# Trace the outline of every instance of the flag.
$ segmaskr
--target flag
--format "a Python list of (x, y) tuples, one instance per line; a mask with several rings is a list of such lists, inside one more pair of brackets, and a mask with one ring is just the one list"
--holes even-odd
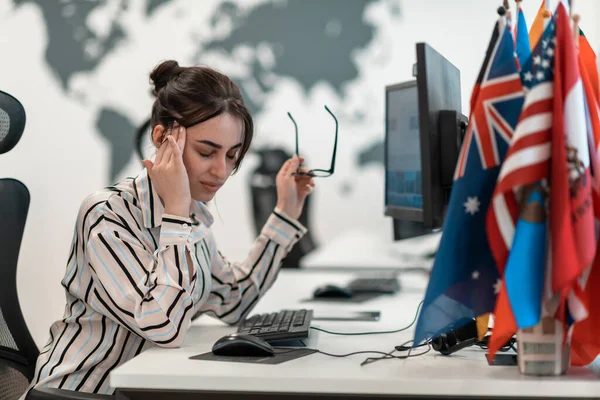
[(501, 16), (494, 29), (482, 67), (475, 86), (469, 123), (458, 161), (442, 235), (415, 332), (415, 343), (419, 343), (426, 339), (473, 321), (477, 317), (493, 310), (495, 301), (494, 288), (498, 281), (498, 272), (490, 250), (485, 231), (485, 216), (501, 165), (517, 122), (523, 101), (522, 86), (514, 56), (514, 40)]
[(598, 301), (598, 297), (600, 293), (600, 258), (597, 254), (586, 283), (584, 295), (587, 300), (587, 304), (593, 305), (589, 310), (588, 317), (574, 325), (571, 341), (571, 365), (576, 366), (585, 366), (593, 362), (600, 354), (600, 307)]
[(517, 17), (517, 22), (515, 38), (516, 42), (516, 51), (518, 58), (520, 67), (524, 66), (531, 54), (530, 44), (526, 22), (525, 18), (524, 13), (520, 4), (518, 2)]
[[(536, 325), (540, 317), (543, 292), (546, 258), (546, 229), (545, 194), (541, 182), (549, 177), (550, 169), (553, 85), (553, 74), (555, 31), (555, 24), (552, 20), (521, 70), (521, 76), (525, 91), (525, 100), (518, 124), (495, 188), (491, 207), (488, 211), (486, 228), (491, 249), (504, 282), (498, 287), (498, 296), (496, 304), (494, 329), (489, 344), (490, 357), (512, 337), (517, 329)], [(516, 191), (521, 194), (521, 205), (517, 198)]]
[(598, 72), (596, 69), (596, 56), (580, 29), (579, 44), (579, 64), (585, 95), (585, 99), (588, 133), (588, 140), (590, 152), (590, 158), (592, 174), (592, 193), (594, 208), (594, 213), (597, 220), (600, 219), (600, 105), (598, 87)]
[(590, 81), (592, 91), (597, 101), (600, 95), (599, 80), (595, 53), (588, 41), (582, 30), (580, 28), (579, 41), (578, 39), (579, 50), (580, 68), (583, 74), (584, 69)]
[(568, 14), (562, 1), (557, 7), (555, 59), (555, 74), (553, 116), (550, 206), (550, 226), (552, 240), (554, 244), (552, 254), (552, 292), (560, 295), (560, 301), (556, 317), (565, 324), (571, 319), (576, 322), (587, 317), (587, 311), (581, 301), (582, 295), (578, 281), (586, 269), (590, 267), (595, 256), (596, 246), (593, 209), (592, 205), (590, 163), (583, 86), (578, 65), (576, 48)]
[[(588, 119), (588, 139), (590, 150), (592, 173), (592, 194), (596, 221), (600, 216), (600, 160), (598, 149), (600, 142), (600, 111), (598, 105), (598, 90), (597, 83), (598, 75), (595, 68), (596, 56), (580, 30), (579, 45), (579, 63), (586, 100)], [(571, 341), (571, 365), (578, 366), (584, 366), (590, 364), (600, 353), (600, 307), (595, 306), (588, 309), (588, 317), (574, 325)], [(584, 296), (586, 304), (596, 305), (600, 304), (600, 253), (597, 252), (585, 285)], [(598, 241), (596, 249), (600, 243)], [(592, 67), (589, 62), (593, 63)]]
[(547, 24), (546, 21), (548, 20), (550, 11), (548, 7), (550, 6), (546, 7), (546, 0), (542, 0), (540, 7), (532, 24), (529, 33), (529, 39), (532, 52), (533, 51), (544, 31)]

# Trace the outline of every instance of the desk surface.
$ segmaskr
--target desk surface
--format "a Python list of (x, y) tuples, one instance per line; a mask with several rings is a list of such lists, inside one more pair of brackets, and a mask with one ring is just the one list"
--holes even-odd
[(319, 246), (301, 259), (300, 263), (303, 268), (327, 270), (348, 271), (364, 269), (375, 270), (400, 270), (413, 267), (422, 268), (431, 268), (433, 261), (432, 254), (436, 251), (439, 244), (441, 233), (435, 233), (419, 237), (394, 242), (390, 234), (384, 235), (358, 230), (351, 230)]
[[(202, 391), (345, 394), (451, 396), (586, 397), (594, 397), (600, 395), (600, 381), (590, 369), (572, 368), (566, 376), (539, 378), (520, 375), (516, 367), (487, 366), (482, 349), (472, 347), (448, 357), (432, 351), (423, 356), (402, 360), (383, 360), (361, 367), (361, 363), (367, 355), (357, 355), (344, 358), (334, 358), (317, 353), (278, 365), (263, 365), (189, 360), (191, 356), (209, 351), (217, 339), (235, 330), (211, 318), (203, 317), (195, 321), (187, 335), (183, 346), (177, 349), (151, 348), (112, 372), (110, 378), (112, 386), (118, 389), (179, 390)], [(303, 303), (315, 287), (327, 282), (343, 282), (351, 279), (354, 274), (298, 271), (282, 271), (275, 285), (256, 307), (255, 312), (267, 312), (284, 308), (312, 308), (316, 310), (338, 309), (357, 310), (380, 310), (383, 316), (379, 322), (342, 322), (314, 321), (313, 326), (344, 332), (390, 330), (407, 326), (412, 321), (426, 285), (426, 278), (421, 275), (401, 276), (402, 291), (398, 295), (381, 297), (362, 304)], [(329, 353), (342, 354), (363, 350), (391, 351), (395, 346), (412, 339), (413, 329), (402, 333), (367, 336), (335, 336), (312, 330), (309, 346)]]

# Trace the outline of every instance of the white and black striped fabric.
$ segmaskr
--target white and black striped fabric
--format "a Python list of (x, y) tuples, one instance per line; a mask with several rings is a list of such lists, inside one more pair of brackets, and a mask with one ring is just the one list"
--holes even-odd
[[(51, 326), (49, 339), (39, 357), (32, 386), (54, 387), (78, 391), (109, 394), (114, 391), (109, 385), (109, 374), (112, 369), (132, 358), (149, 346), (176, 347), (182, 344), (193, 316), (199, 313), (208, 313), (232, 324), (246, 316), (275, 280), (281, 261), (292, 247), (306, 232), (306, 228), (294, 219), (277, 210), (270, 216), (260, 235), (254, 242), (246, 260), (239, 262), (229, 262), (219, 252), (210, 229), (214, 219), (204, 204), (196, 202), (192, 205), (190, 218), (167, 215), (145, 169), (135, 178), (131, 178), (89, 196), (82, 204), (76, 223), (71, 250), (62, 284), (66, 292), (65, 316)], [(190, 258), (193, 265), (191, 277), (188, 263)]]

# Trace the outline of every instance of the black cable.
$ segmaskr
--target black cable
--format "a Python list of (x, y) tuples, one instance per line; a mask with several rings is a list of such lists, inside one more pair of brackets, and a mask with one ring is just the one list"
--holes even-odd
[(389, 355), (389, 353), (386, 353), (382, 351), (369, 350), (352, 352), (353, 353), (341, 354), (333, 354), (321, 351), (321, 350), (314, 349), (316, 352), (327, 356), (341, 358), (359, 354), (378, 354)]
[[(431, 349), (430, 342), (426, 342), (422, 344), (415, 346), (407, 347), (407, 344), (414, 342), (414, 340), (409, 340), (401, 345), (394, 347), (396, 348), (382, 357), (373, 358), (375, 357), (370, 357), (364, 360), (361, 364), (361, 366), (368, 364), (385, 359), (405, 359), (413, 357), (418, 357), (427, 354)], [(415, 354), (411, 354), (412, 350), (416, 348), (424, 346), (427, 345), (427, 350), (423, 352)], [(406, 355), (396, 356), (392, 354), (396, 351), (401, 351), (400, 348), (404, 349), (408, 349), (408, 353)]]
[(431, 345), (431, 341), (427, 341), (423, 343), (415, 346), (411, 346), (401, 345), (395, 347), (396, 350), (399, 351), (409, 351), (412, 349), (413, 349), (425, 346), (429, 346)]
[[(414, 343), (412, 339), (396, 347), (391, 351), (387, 352), (371, 350), (360, 351), (344, 354), (332, 354), (316, 349), (312, 349), (319, 353), (327, 356), (341, 358), (359, 354), (378, 354), (383, 355), (380, 357), (368, 357), (359, 365), (363, 366), (384, 359), (406, 359), (412, 357), (417, 357), (428, 353), (431, 349), (430, 342), (428, 341), (422, 344), (415, 346), (406, 346), (410, 343)], [(363, 335), (384, 334), (398, 333), (409, 329), (415, 324), (420, 310), (423, 304), (423, 300), (418, 305), (413, 321), (407, 326), (399, 329), (387, 331), (363, 332), (335, 332), (315, 327), (311, 327), (311, 329), (334, 335), (353, 336)], [(413, 349), (425, 346), (429, 347), (426, 351), (416, 354), (411, 354)], [(392, 354), (397, 351), (408, 351), (407, 355), (394, 355)]]
[(363, 332), (337, 332), (329, 331), (324, 329), (311, 326), (310, 329), (312, 329), (323, 332), (329, 334), (336, 335), (353, 336), (366, 335), (385, 334), (398, 333), (407, 330), (412, 327), (415, 323), (417, 319), (420, 310), (423, 304), (423, 301), (421, 301), (418, 306), (413, 320), (409, 325), (403, 328), (387, 331)]
[[(498, 351), (502, 352), (506, 352), (512, 349), (516, 352), (515, 344), (516, 342), (516, 338), (512, 336)], [(490, 335), (484, 337), (481, 341), (478, 341), (474, 344), (479, 347), (483, 350), (488, 350), (489, 347), (488, 347)]]
[(426, 351), (416, 354), (411, 354), (412, 348), (409, 348), (408, 354), (404, 355), (393, 355), (394, 352), (398, 351), (397, 347), (406, 347), (407, 344), (412, 342), (412, 340), (406, 342), (402, 345), (398, 346), (391, 351), (386, 353), (387, 352), (372, 350), (358, 351), (350, 353), (344, 354), (334, 354), (328, 353), (320, 350), (312, 349), (319, 353), (331, 357), (342, 358), (359, 354), (379, 354), (383, 356), (379, 357), (369, 357), (363, 361), (360, 365), (363, 366), (380, 360), (387, 359), (406, 359), (412, 357), (417, 357), (425, 354), (429, 352), (431, 348), (429, 345)]

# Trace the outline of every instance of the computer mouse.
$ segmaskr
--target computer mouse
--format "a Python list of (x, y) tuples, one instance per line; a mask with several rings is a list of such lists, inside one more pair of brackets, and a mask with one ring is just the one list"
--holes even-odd
[(314, 291), (313, 296), (315, 298), (350, 298), (353, 296), (353, 292), (350, 289), (336, 285), (332, 284), (328, 284), (323, 286), (319, 287)]
[(228, 356), (251, 357), (258, 357), (273, 356), (275, 352), (274, 348), (267, 342), (253, 335), (241, 333), (232, 333), (221, 338), (212, 346), (212, 351), (215, 355)]

